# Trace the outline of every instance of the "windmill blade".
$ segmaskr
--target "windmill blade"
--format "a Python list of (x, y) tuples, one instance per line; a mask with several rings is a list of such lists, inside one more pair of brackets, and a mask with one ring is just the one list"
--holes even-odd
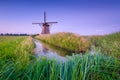
[(32, 23), (33, 25), (37, 25), (42, 26), (44, 24), (42, 23)]
[(44, 10), (44, 23), (46, 23), (46, 12)]
[(49, 24), (55, 24), (59, 22), (57, 22), (46, 22)]
[(42, 25), (44, 23), (31, 23), (33, 24), (37, 24)]

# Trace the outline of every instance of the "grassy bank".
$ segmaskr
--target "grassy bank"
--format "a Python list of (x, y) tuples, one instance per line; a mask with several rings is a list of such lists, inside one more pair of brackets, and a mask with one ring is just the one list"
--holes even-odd
[(87, 37), (77, 35), (70, 33), (59, 33), (51, 35), (44, 35), (34, 37), (36, 38), (47, 43), (51, 44), (55, 46), (57, 46), (61, 48), (64, 48), (71, 51), (80, 52), (87, 52), (85, 51), (90, 50), (91, 46), (94, 46), (94, 50), (98, 51), (99, 50), (103, 53), (105, 54), (114, 56), (120, 58), (120, 32), (115, 33), (102, 36), (85, 36)]
[(5, 80), (9, 79), (10, 80), (14, 80), (13, 78), (18, 76), (14, 76), (10, 77), (11, 75), (11, 74), (15, 73), (19, 75), (20, 73), (20, 71), (24, 70), (29, 63), (31, 58), (32, 58), (31, 55), (32, 52), (31, 51), (33, 50), (34, 46), (32, 39), (33, 38), (28, 37), (24, 37), (8, 36), (2, 36), (4, 37), (0, 37), (0, 80)]
[[(112, 56), (108, 56), (100, 52), (96, 52), (93, 56), (89, 53), (84, 55), (80, 54), (75, 55), (71, 56), (68, 56), (66, 62), (57, 62), (57, 61), (53, 59), (53, 60), (46, 59), (46, 57), (40, 58), (39, 57), (37, 58), (32, 55), (32, 50), (34, 49), (34, 45), (33, 40), (31, 37), (7, 37), (3, 36), (5, 37), (0, 37), (0, 80), (120, 80), (120, 60), (119, 58), (115, 58)], [(90, 36), (89, 41), (90, 39), (94, 41), (91, 41), (92, 45), (95, 42)], [(69, 40), (74, 40), (75, 36), (73, 39), (71, 39)], [(99, 44), (96, 46), (99, 46), (100, 42)], [(116, 39), (118, 37), (117, 35)]]
[(67, 33), (63, 32), (64, 33), (59, 33), (51, 35), (46, 35), (36, 36), (35, 38), (39, 39), (40, 40), (53, 45), (58, 47), (63, 48), (70, 51), (79, 52), (86, 52), (90, 47), (90, 45), (87, 39), (83, 37), (81, 37), (78, 35), (76, 35), (71, 33)]
[(98, 54), (94, 55), (87, 54), (85, 55), (75, 55), (71, 57), (67, 57), (68, 60), (64, 63), (60, 62), (59, 63), (54, 60), (49, 60), (44, 57), (40, 60), (39, 58), (34, 59), (22, 70), (21, 70), (16, 66), (19, 65), (20, 67), (19, 63), (16, 63), (14, 64), (10, 62), (5, 64), (4, 65), (0, 70), (0, 78), (1, 80), (5, 79), (10, 80), (119, 80), (120, 78), (120, 64), (119, 60), (115, 59), (111, 57), (108, 57), (102, 54)]
[(116, 32), (118, 33), (115, 33), (103, 36), (93, 36), (89, 38), (91, 39), (89, 39), (92, 45), (94, 45), (97, 50), (99, 50), (97, 49), (101, 50), (101, 52), (106, 54), (109, 55), (114, 56), (120, 58), (120, 32)]

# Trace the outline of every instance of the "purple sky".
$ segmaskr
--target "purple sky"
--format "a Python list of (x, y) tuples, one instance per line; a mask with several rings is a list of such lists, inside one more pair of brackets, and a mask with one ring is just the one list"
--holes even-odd
[(118, 31), (120, 31), (120, 1), (118, 0), (0, 0), (0, 33), (27, 33), (31, 34), (36, 33), (41, 33), (41, 27), (38, 25), (32, 25), (32, 22), (43, 22), (43, 12), (46, 11), (47, 13), (47, 21), (56, 21), (59, 23), (57, 24), (51, 25), (51, 33), (64, 32), (71, 32), (76, 33), (82, 35), (93, 35), (106, 34)]

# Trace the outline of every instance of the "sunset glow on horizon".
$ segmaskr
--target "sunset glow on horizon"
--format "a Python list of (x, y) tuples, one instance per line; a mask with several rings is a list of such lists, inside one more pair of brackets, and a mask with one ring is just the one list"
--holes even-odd
[(120, 1), (118, 0), (0, 0), (0, 33), (21, 33), (34, 34), (41, 33), (41, 27), (38, 25), (32, 25), (32, 22), (43, 22), (43, 12), (46, 11), (47, 15), (47, 22), (56, 21), (59, 23), (52, 25), (51, 24), (50, 31), (51, 33), (64, 32), (69, 32), (76, 33), (82, 35), (100, 35), (107, 34), (115, 32), (120, 31)]

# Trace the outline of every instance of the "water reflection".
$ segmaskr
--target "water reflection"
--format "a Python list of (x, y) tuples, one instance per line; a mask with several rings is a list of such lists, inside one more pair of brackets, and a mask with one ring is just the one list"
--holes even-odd
[(42, 45), (42, 50), (44, 53), (48, 53), (48, 48), (45, 47), (47, 46)]
[(71, 52), (58, 47), (52, 46), (52, 45), (41, 42), (43, 49), (45, 47), (46, 48), (51, 52), (58, 54), (59, 56), (66, 57), (67, 55), (71, 55)]
[[(41, 42), (35, 39), (34, 38), (34, 42), (36, 46), (35, 51), (36, 54), (34, 55), (42, 57), (45, 56), (50, 59), (56, 59), (58, 61), (62, 61), (60, 60), (65, 61), (66, 61), (66, 56), (71, 56), (72, 54), (72, 52), (66, 50), (53, 46), (52, 45)], [(90, 54), (94, 55), (95, 52), (94, 47), (95, 46), (92, 46), (90, 52)], [(83, 53), (82, 52), (82, 54), (83, 54)]]
[(36, 46), (35, 51), (36, 54), (34, 55), (42, 57), (45, 56), (50, 59), (53, 59), (65, 61), (66, 60), (65, 56), (66, 58), (66, 55), (70, 55), (70, 52), (57, 47), (44, 43), (39, 41), (35, 39), (34, 38), (34, 42)]

